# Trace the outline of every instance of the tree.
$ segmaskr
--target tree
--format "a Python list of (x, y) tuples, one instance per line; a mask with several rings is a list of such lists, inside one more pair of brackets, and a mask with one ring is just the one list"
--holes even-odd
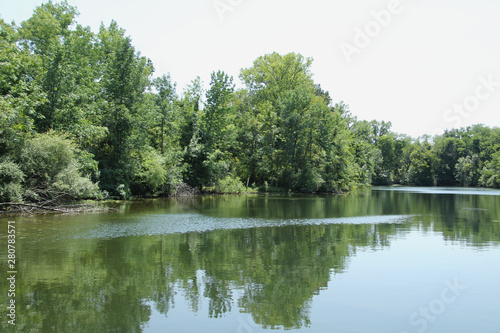
[(191, 185), (196, 187), (209, 186), (217, 186), (217, 183), (227, 177), (231, 167), (231, 161), (236, 145), (236, 128), (233, 123), (234, 121), (234, 109), (231, 104), (233, 98), (234, 88), (233, 79), (223, 72), (220, 71), (212, 73), (210, 87), (206, 94), (206, 106), (204, 110), (200, 112), (200, 116), (198, 122), (198, 132), (194, 133), (188, 151), (192, 156), (187, 157), (194, 162), (192, 158), (199, 159), (193, 166), (197, 171), (196, 181), (191, 177)]
[(66, 1), (56, 4), (50, 2), (38, 6), (34, 11), (33, 16), (29, 19), (21, 23), (21, 27), (19, 31), (21, 42), (25, 49), (34, 54), (41, 61), (41, 65), (37, 74), (41, 86), (46, 95), (47, 99), (46, 103), (40, 104), (38, 107), (39, 116), (35, 119), (37, 130), (41, 132), (54, 128), (53, 123), (57, 111), (62, 108), (61, 101), (62, 97), (65, 96), (65, 77), (70, 74), (65, 65), (65, 50), (63, 45), (72, 34), (70, 27), (75, 23), (75, 19), (78, 14), (76, 7), (70, 6)]
[(244, 156), (239, 161), (247, 161), (247, 165), (239, 165), (240, 170), (245, 170), (245, 178), (254, 175), (256, 180), (296, 191), (336, 191), (349, 188), (355, 184), (358, 169), (354, 164), (352, 137), (347, 124), (348, 107), (342, 103), (332, 106), (329, 94), (323, 91), (320, 86), (314, 84), (310, 70), (312, 59), (293, 53), (282, 55), (273, 53), (258, 58), (252, 67), (241, 71), (240, 77), (247, 87), (244, 103), (238, 110), (242, 112), (238, 117), (246, 120), (242, 125), (240, 137), (250, 144), (252, 156)]
[(169, 113), (172, 114), (174, 110), (173, 111), (175, 100), (177, 99), (176, 90), (176, 84), (171, 82), (170, 74), (167, 74), (153, 80), (153, 85), (158, 93), (155, 96), (155, 103), (158, 108), (159, 112), (160, 124), (160, 150), (161, 154), (164, 154), (165, 146), (165, 128), (167, 124), (169, 117)]
[[(254, 117), (260, 119), (261, 126), (251, 128), (254, 135), (260, 132), (261, 139), (257, 142), (254, 137), (253, 143), (259, 145), (251, 148), (255, 151), (262, 151), (258, 161), (252, 160), (252, 165), (245, 168), (249, 170), (254, 170), (258, 164), (260, 171), (250, 171), (253, 173), (260, 173), (263, 177), (260, 182), (269, 181), (274, 185), (291, 186), (289, 180), (295, 166), (295, 153), (299, 138), (292, 132), (294, 127), (300, 126), (301, 119), (316, 90), (311, 78), (310, 67), (313, 59), (306, 59), (301, 55), (292, 53), (282, 56), (275, 52), (258, 58), (250, 68), (242, 69), (240, 79), (246, 84), (248, 93), (250, 97), (248, 101)], [(303, 102), (297, 104), (299, 100), (304, 98)], [(302, 134), (302, 129), (298, 135)]]
[[(307, 121), (310, 111), (313, 95), (304, 89), (298, 89), (287, 91), (282, 94), (278, 102), (278, 114), (279, 118), (277, 135), (278, 137), (277, 154), (279, 155), (278, 164), (280, 167), (281, 181), (280, 185), (284, 187), (295, 182), (294, 179), (299, 169), (305, 168), (305, 157), (307, 141), (307, 136), (312, 129)], [(293, 187), (301, 187), (296, 185)]]
[(378, 137), (376, 145), (381, 152), (382, 162), (379, 164), (375, 173), (376, 175), (373, 181), (374, 184), (379, 185), (388, 185), (394, 183), (394, 172), (396, 168), (395, 141), (393, 136), (385, 134), (381, 135), (383, 136)]
[(375, 120), (374, 120), (370, 122), (370, 123), (372, 127), (373, 134), (375, 138), (376, 142), (377, 140), (385, 135), (389, 134), (390, 128), (392, 127), (392, 123), (383, 121), (379, 122)]
[(459, 153), (463, 145), (463, 141), (458, 140), (449, 133), (441, 137), (436, 138), (434, 151), (435, 150), (438, 160), (436, 174), (437, 180), (437, 184), (441, 186), (452, 186), (456, 185), (455, 172), (455, 166), (460, 158)]
[(254, 62), (252, 67), (241, 70), (240, 78), (247, 87), (250, 94), (254, 96), (256, 104), (265, 100), (270, 101), (275, 107), (280, 96), (283, 92), (302, 87), (309, 89), (314, 93), (315, 89), (310, 68), (312, 64), (312, 58), (304, 58), (301, 54), (290, 53), (283, 56), (275, 52), (258, 58)]
[(234, 99), (235, 111), (235, 122), (237, 130), (237, 135), (236, 142), (240, 143), (235, 148), (235, 163), (234, 167), (237, 173), (241, 178), (246, 180), (247, 185), (264, 178), (262, 174), (263, 170), (259, 166), (259, 161), (262, 161), (261, 155), (263, 152), (262, 146), (263, 134), (263, 115), (267, 112), (263, 112), (251, 103), (251, 97), (246, 90), (243, 89), (236, 92)]
[(22, 48), (19, 44), (20, 37), (17, 31), (17, 27), (13, 25), (9, 25), (0, 19), (0, 107), (1, 111), (0, 116), (0, 156), (13, 153), (20, 148), (24, 140), (29, 137), (34, 128), (34, 120), (39, 117), (38, 111), (40, 106), (44, 104), (46, 99), (46, 95), (41, 88), (38, 77), (40, 66), (39, 59)]
[(478, 155), (469, 155), (468, 156), (459, 158), (455, 167), (455, 177), (458, 183), (463, 186), (467, 187), (468, 186), (473, 186), (477, 184), (479, 179), (479, 159)]
[(419, 186), (431, 186), (435, 184), (434, 175), (434, 167), (436, 158), (430, 146), (427, 142), (421, 143), (418, 141), (413, 144), (407, 146), (403, 151), (402, 165), (399, 171), (402, 179), (402, 183), (406, 185)]
[[(109, 130), (103, 146), (97, 151), (96, 155), (99, 159), (102, 172), (102, 186), (111, 193), (116, 192), (116, 187), (122, 185), (127, 189), (132, 181), (135, 165), (131, 164), (134, 145), (132, 139), (135, 130), (134, 125), (137, 118), (139, 118), (145, 90), (150, 83), (149, 78), (153, 71), (150, 60), (136, 53), (129, 37), (125, 37), (125, 31), (117, 26), (116, 22), (112, 21), (108, 29), (102, 25), (98, 36), (99, 40), (100, 56), (104, 65), (102, 69), (102, 89), (105, 102), (103, 106), (103, 126)], [(137, 135), (146, 135), (140, 131)]]
[(60, 44), (61, 40), (69, 35), (70, 27), (75, 23), (75, 19), (79, 14), (76, 7), (69, 5), (66, 0), (55, 4), (50, 0), (48, 2), (37, 7), (35, 9), (32, 17), (22, 23), (20, 33), (30, 50), (36, 54), (47, 60), (53, 58), (55, 52)]
[(220, 149), (225, 152), (234, 146), (234, 128), (231, 123), (234, 117), (233, 107), (229, 104), (232, 100), (234, 89), (233, 78), (221, 71), (211, 73), (210, 89), (206, 92), (206, 106), (202, 114), (200, 121), (200, 125), (202, 140), (207, 146), (207, 150)]
[(500, 186), (500, 150), (491, 156), (491, 159), (485, 166), (481, 171), (481, 176), (479, 182), (483, 186), (499, 188)]
[(125, 31), (114, 20), (107, 28), (102, 24), (98, 34), (77, 23), (78, 10), (67, 2), (55, 3), (50, 1), (35, 8), (32, 17), (17, 26), (0, 20), (0, 144), (1, 165), (6, 176), (1, 180), (5, 197), (26, 198), (24, 190), (37, 179), (21, 162), (26, 156), (21, 157), (42, 135), (49, 135), (48, 141), (68, 140), (70, 149), (78, 162), (56, 181), (53, 174), (43, 188), (58, 186), (68, 193), (67, 185), (86, 178), (109, 193), (129, 197), (133, 195), (168, 195), (182, 182), (199, 189), (225, 191), (231, 188), (240, 190), (241, 179), (248, 185), (271, 185), (286, 190), (309, 192), (347, 190), (357, 185), (384, 184), (498, 186), (498, 152), (500, 148), (500, 129), (477, 125), (451, 130), (436, 138), (424, 137), (418, 140), (391, 132), (391, 123), (383, 121), (359, 121), (343, 101), (333, 105), (331, 95), (312, 79), (312, 59), (296, 53), (282, 55), (275, 52), (258, 57), (249, 68), (242, 69), (239, 76), (246, 89), (236, 90), (232, 77), (222, 71), (212, 72), (209, 90), (205, 92), (200, 77), (193, 80), (179, 97), (176, 93), (176, 85), (167, 73), (151, 81), (154, 65), (137, 51)]

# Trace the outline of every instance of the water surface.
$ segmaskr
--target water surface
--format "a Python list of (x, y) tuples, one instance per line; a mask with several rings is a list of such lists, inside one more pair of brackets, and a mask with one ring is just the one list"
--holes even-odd
[[(302, 332), (500, 332), (500, 190), (395, 187), (368, 189), (341, 196), (297, 196), (269, 195), (223, 196), (149, 200), (119, 204), (115, 213), (71, 215), (44, 215), (10, 218), (16, 222), (17, 279), (16, 284), (17, 325), (14, 332), (264, 332), (274, 329)], [(0, 249), (7, 249), (7, 220), (0, 220)], [(1, 304), (7, 304), (7, 279), (1, 279)], [(2, 250), (0, 272), (7, 276), (6, 250)], [(5, 307), (1, 309), (3, 331), (14, 331), (7, 323)]]

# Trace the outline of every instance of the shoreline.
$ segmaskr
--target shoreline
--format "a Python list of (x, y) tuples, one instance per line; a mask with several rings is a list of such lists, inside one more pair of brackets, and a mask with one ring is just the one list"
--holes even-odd
[[(33, 203), (0, 203), (0, 206), (7, 206), (11, 208), (15, 207), (15, 209), (5, 210), (0, 210), (0, 218), (15, 216), (33, 215), (62, 214), (77, 214), (114, 212), (117, 208), (109, 207), (113, 204), (119, 204), (127, 202), (138, 202), (147, 200), (166, 199), (184, 199), (206, 197), (240, 196), (247, 195), (260, 195), (264, 196), (269, 195), (306, 196), (314, 195), (329, 196), (339, 196), (346, 195), (369, 188), (384, 187), (390, 187), (399, 188), (403, 187), (414, 188), (442, 188), (442, 186), (411, 186), (396, 184), (391, 185), (379, 186), (369, 185), (356, 187), (348, 191), (326, 192), (294, 192), (276, 188), (271, 188), (267, 191), (263, 191), (253, 190), (240, 193), (215, 193), (209, 192), (186, 195), (152, 196), (148, 197), (135, 197), (128, 199), (110, 198), (102, 200), (83, 200), (52, 206)], [(486, 187), (472, 187), (450, 186), (446, 188), (462, 189), (491, 189)]]

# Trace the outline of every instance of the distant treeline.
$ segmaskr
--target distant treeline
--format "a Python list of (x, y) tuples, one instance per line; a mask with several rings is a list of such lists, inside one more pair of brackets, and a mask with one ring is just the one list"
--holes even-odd
[(336, 192), (372, 184), (390, 184), (500, 187), (500, 129), (480, 125), (451, 131), (434, 138), (424, 137), (417, 140), (391, 132), (391, 122), (358, 121), (343, 102), (333, 105), (330, 95), (312, 80), (311, 59), (292, 53), (285, 55), (274, 53), (259, 57), (250, 68), (242, 69), (239, 76), (246, 88), (237, 90), (232, 77), (221, 71), (212, 73), (209, 89), (205, 92), (199, 76), (178, 95), (170, 74), (153, 79), (153, 63), (136, 50), (122, 28), (114, 22), (95, 33), (76, 22), (77, 9), (66, 2), (56, 3), (49, 2), (36, 8), (31, 18), (18, 25), (0, 22), (0, 202), (46, 202), (92, 198), (172, 195), (177, 192), (180, 185), (203, 192), (240, 193), (248, 187), (265, 189), (276, 188), (298, 192)]

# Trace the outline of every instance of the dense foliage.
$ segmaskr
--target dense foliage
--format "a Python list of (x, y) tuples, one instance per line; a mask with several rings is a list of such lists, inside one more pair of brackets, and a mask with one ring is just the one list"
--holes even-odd
[(0, 196), (1, 202), (46, 201), (64, 199), (171, 195), (183, 184), (202, 191), (238, 194), (249, 187), (276, 188), (301, 192), (334, 192), (372, 184), (447, 185), (500, 187), (500, 129), (480, 125), (449, 131), (435, 138), (425, 137), (416, 140), (391, 132), (391, 123), (360, 121), (353, 117), (344, 103), (333, 104), (329, 94), (312, 80), (311, 59), (292, 53), (285, 55), (274, 53), (258, 57), (251, 67), (242, 69), (239, 77), (246, 87), (237, 90), (231, 76), (221, 71), (212, 73), (209, 89), (205, 92), (198, 77), (179, 95), (169, 74), (154, 79), (152, 62), (137, 51), (123, 29), (115, 21), (96, 32), (76, 23), (77, 9), (66, 2), (55, 3), (49, 2), (35, 9), (32, 17), (18, 25), (0, 20)]

